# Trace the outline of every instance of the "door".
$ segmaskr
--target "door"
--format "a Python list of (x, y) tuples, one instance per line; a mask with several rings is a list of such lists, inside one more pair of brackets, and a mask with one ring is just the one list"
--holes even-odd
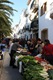
[(48, 29), (45, 29), (41, 31), (41, 40), (45, 41), (43, 40), (48, 39)]

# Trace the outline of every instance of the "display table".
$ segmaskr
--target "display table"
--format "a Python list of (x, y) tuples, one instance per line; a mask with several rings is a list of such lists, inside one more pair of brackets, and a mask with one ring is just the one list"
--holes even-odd
[(15, 64), (17, 67), (17, 62), (20, 57), (30, 55), (30, 52), (27, 51), (27, 49), (23, 49), (16, 51), (16, 52), (15, 56), (16, 54), (15, 59)]
[(31, 53), (26, 50), (20, 50), (15, 52), (19, 55), (31, 55), (29, 54)]
[[(27, 56), (28, 55), (28, 52), (24, 52), (24, 51), (17, 51), (16, 55), (17, 54), (15, 58), (15, 65), (18, 66), (19, 72), (22, 73), (24, 76), (28, 76), (30, 79), (31, 80), (31, 78), (33, 76), (33, 78), (36, 78), (34, 79), (35, 80), (37, 79), (37, 80), (40, 80), (40, 78), (38, 79), (39, 76), (41, 77), (42, 80), (42, 77), (45, 78), (44, 80), (49, 80), (49, 76), (47, 72), (52, 69), (53, 70), (53, 66), (49, 64), (46, 60), (42, 60), (40, 57), (39, 58), (37, 58), (37, 55), (36, 58), (32, 56)], [(39, 61), (39, 63), (36, 60), (38, 60)], [(30, 74), (32, 74), (31, 77)], [(27, 72), (29, 70), (29, 72)], [(41, 73), (39, 71), (41, 71)], [(26, 75), (24, 75), (26, 73)], [(35, 61), (34, 58), (35, 58)], [(33, 74), (35, 74), (33, 75)], [(35, 77), (35, 76), (37, 76)], [(22, 57), (23, 57), (23, 58)], [(32, 57), (33, 57), (33, 58)], [(29, 74), (28, 74), (29, 73)], [(37, 74), (37, 75), (36, 75)], [(53, 74), (52, 74), (53, 75)], [(41, 75), (41, 76), (40, 76)], [(42, 76), (42, 77), (41, 77)], [(25, 77), (26, 78), (26, 77)], [(28, 79), (29, 80), (29, 79)], [(53, 79), (52, 80), (53, 80)]]
[(37, 60), (44, 68), (44, 70), (45, 68), (47, 72), (49, 69), (53, 69), (53, 65), (49, 64), (49, 62), (45, 60), (40, 57), (35, 56), (35, 58), (34, 56), (35, 60)]

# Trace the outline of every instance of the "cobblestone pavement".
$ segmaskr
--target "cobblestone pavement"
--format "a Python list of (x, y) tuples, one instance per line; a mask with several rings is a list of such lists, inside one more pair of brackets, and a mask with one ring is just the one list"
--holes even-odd
[(0, 80), (22, 80), (22, 77), (18, 71), (17, 67), (16, 69), (15, 69), (9, 66), (9, 64), (10, 58), (8, 53), (6, 52), (4, 55), (3, 68), (1, 69), (0, 67)]

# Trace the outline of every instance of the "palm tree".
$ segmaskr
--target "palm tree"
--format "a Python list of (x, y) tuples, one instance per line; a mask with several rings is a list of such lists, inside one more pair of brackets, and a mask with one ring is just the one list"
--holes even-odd
[[(13, 15), (13, 13), (14, 9), (10, 6), (8, 5), (10, 4), (14, 4), (8, 0), (0, 0), (0, 32), (5, 32), (6, 34), (12, 32), (11, 31), (11, 27), (12, 19), (11, 20), (10, 15), (14, 16)], [(6, 32), (7, 32), (8, 33), (6, 33)]]

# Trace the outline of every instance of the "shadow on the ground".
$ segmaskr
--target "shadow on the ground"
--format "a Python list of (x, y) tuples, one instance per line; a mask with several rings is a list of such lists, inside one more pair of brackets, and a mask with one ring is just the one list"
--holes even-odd
[(1, 80), (22, 80), (22, 77), (17, 68), (15, 69), (11, 67), (5, 67), (3, 71), (2, 78)]

